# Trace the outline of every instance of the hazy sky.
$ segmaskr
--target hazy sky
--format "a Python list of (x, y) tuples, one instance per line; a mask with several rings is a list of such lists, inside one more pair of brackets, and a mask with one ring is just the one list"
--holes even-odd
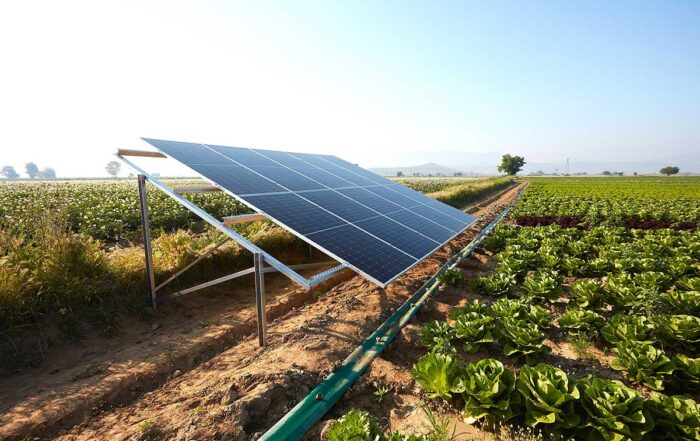
[(121, 2), (68, 0), (59, 2), (7, 1), (0, 3), (0, 165), (10, 164), (23, 172), (23, 164), (30, 160), (55, 168), (60, 176), (104, 175), (104, 167), (117, 147), (144, 147), (139, 137), (148, 137), (335, 154), (366, 166), (405, 164), (401, 153), (415, 150), (520, 153), (532, 161), (577, 160), (641, 160), (700, 151), (700, 1), (553, 1), (495, 2), (321, 1)]

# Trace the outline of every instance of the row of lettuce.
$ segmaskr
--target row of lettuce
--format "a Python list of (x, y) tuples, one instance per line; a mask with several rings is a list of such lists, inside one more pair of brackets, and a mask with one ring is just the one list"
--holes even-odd
[(648, 399), (619, 381), (592, 376), (577, 380), (555, 366), (543, 363), (522, 366), (517, 375), (495, 359), (483, 359), (462, 367), (450, 354), (428, 353), (414, 366), (413, 374), (429, 397), (455, 402), (460, 398), (463, 405), (462, 413), (466, 422), (490, 424), (517, 421), (535, 429), (548, 438), (566, 438), (577, 437), (590, 440), (697, 440), (700, 435), (700, 406), (691, 398), (681, 395), (669, 396), (656, 392)]
[(652, 228), (671, 227), (679, 223), (690, 223), (696, 227), (700, 216), (700, 177), (656, 178), (540, 178), (532, 179), (528, 190), (513, 213), (513, 218), (520, 218), (534, 226), (532, 219), (554, 217), (564, 219), (577, 219), (582, 224), (622, 226), (637, 228), (645, 225), (638, 221), (654, 221), (648, 225)]
[[(496, 255), (494, 271), (471, 281), (470, 289), (477, 298), (451, 311), (447, 320), (427, 323), (421, 329), (421, 343), (430, 351), (413, 366), (413, 376), (431, 398), (441, 398), (458, 406), (468, 422), (495, 423), (520, 423), (537, 430), (549, 438), (572, 437), (595, 440), (646, 439), (700, 440), (700, 409), (692, 397), (684, 395), (700, 392), (700, 287), (700, 237), (695, 232), (667, 230), (647, 231), (601, 226), (585, 230), (555, 226), (532, 228), (499, 226), (483, 246)], [(561, 369), (540, 362), (552, 350), (544, 341), (554, 334), (571, 339), (585, 339), (602, 348), (612, 348), (615, 355), (610, 367), (625, 374), (627, 383), (595, 376), (574, 380)], [(518, 377), (496, 360), (488, 358), (462, 367), (458, 355), (478, 352), (493, 353), (499, 350), (512, 364), (522, 364)], [(460, 271), (444, 273), (442, 281), (464, 287)], [(654, 391), (647, 400), (633, 386), (641, 385)]]

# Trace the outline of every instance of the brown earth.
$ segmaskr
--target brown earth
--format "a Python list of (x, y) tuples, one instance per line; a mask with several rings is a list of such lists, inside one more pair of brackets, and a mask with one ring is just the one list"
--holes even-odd
[[(268, 428), (329, 373), (394, 310), (402, 303), (453, 254), (465, 246), (520, 190), (520, 185), (477, 212), (481, 221), (383, 291), (358, 276), (347, 276), (333, 287), (310, 293), (295, 288), (287, 279), (280, 276), (268, 277), (268, 346), (264, 350), (257, 347), (252, 287), (249, 281), (228, 289), (225, 295), (197, 295), (174, 302), (159, 310), (154, 323), (145, 325), (136, 321), (116, 339), (94, 337), (78, 345), (68, 345), (42, 367), (0, 380), (0, 439), (21, 439), (27, 435), (65, 439), (251, 439)], [(385, 374), (392, 383), (399, 382), (408, 393), (405, 402), (417, 402), (410, 394), (414, 387), (412, 379), (405, 369), (400, 373), (387, 364)], [(370, 373), (381, 371), (378, 361), (373, 364)], [(403, 420), (398, 409), (393, 419)], [(410, 332), (410, 325), (402, 334)]]

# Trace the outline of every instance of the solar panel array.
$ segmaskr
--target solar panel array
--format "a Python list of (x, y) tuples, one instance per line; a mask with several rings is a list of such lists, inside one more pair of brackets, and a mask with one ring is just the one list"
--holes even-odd
[(150, 139), (144, 139), (166, 155), (186, 165), (239, 200), (350, 267), (381, 286), (385, 286), (476, 221), (474, 217), (334, 156), (263, 150)]

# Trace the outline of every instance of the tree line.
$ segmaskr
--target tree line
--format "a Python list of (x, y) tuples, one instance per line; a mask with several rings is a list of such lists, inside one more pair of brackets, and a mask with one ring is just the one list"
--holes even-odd
[[(54, 169), (50, 167), (39, 168), (36, 163), (32, 162), (25, 163), (25, 172), (28, 177), (33, 179), (37, 178), (48, 179), (56, 178), (56, 173)], [(7, 165), (0, 169), (0, 175), (10, 179), (15, 179), (20, 178), (20, 174), (11, 166)]]

